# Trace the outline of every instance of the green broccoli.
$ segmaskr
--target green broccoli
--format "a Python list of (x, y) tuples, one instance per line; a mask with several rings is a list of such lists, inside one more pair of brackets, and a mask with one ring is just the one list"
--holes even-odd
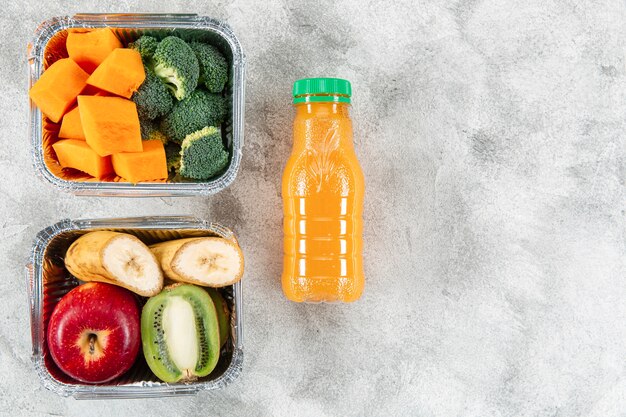
[(174, 100), (167, 88), (149, 67), (145, 67), (146, 78), (138, 90), (133, 95), (131, 99), (136, 104), (138, 113), (140, 119), (147, 119), (152, 120), (165, 115), (173, 108)]
[(207, 126), (217, 126), (224, 121), (226, 114), (226, 102), (223, 97), (209, 93), (204, 90), (198, 89), (193, 92), (188, 98), (179, 102), (176, 102), (170, 113), (163, 118), (161, 124), (161, 130), (169, 139), (179, 143), (183, 141), (188, 134), (195, 132)]
[(181, 154), (180, 156), (181, 147), (178, 143), (170, 142), (165, 147), (166, 159), (167, 163), (168, 171), (175, 171), (180, 168)]
[(186, 136), (182, 143), (180, 167), (179, 172), (182, 176), (195, 179), (204, 180), (208, 179), (226, 167), (229, 159), (229, 154), (224, 148), (219, 128), (211, 126), (192, 133)]
[(140, 118), (140, 131), (142, 140), (159, 140), (165, 144), (168, 142), (167, 136), (163, 134), (160, 130), (157, 122), (152, 120), (144, 119)]
[(209, 92), (218, 93), (223, 90), (228, 78), (228, 65), (226, 59), (218, 49), (214, 46), (199, 42), (192, 42), (188, 44), (194, 52), (198, 60), (200, 69), (199, 78), (199, 83), (203, 83)]
[(154, 66), (154, 70), (157, 76), (167, 85), (178, 100), (182, 100), (194, 91), (197, 85), (199, 76), (199, 66), (198, 61), (193, 51), (186, 42), (179, 38), (174, 36), (168, 36), (159, 43), (153, 56)]
[(129, 43), (128, 47), (135, 50), (139, 52), (143, 60), (147, 60), (151, 58), (155, 52), (159, 43), (157, 39), (151, 36), (147, 35), (143, 35), (133, 42)]

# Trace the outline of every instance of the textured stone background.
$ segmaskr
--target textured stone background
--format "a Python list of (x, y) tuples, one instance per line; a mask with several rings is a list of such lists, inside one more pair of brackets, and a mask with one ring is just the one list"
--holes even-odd
[[(0, 232), (0, 414), (10, 416), (43, 415), (93, 416), (166, 415), (282, 416), (626, 416), (626, 277), (625, 258), (626, 4), (622, 1), (509, 0), (397, 1), (381, 7), (374, 1), (296, 1), (143, 2), (46, 0), (6, 4), (0, 14), (0, 65), (5, 95), (0, 102), (1, 135)], [(247, 53), (246, 143), (242, 170), (232, 187), (213, 198), (164, 198), (144, 199), (78, 198), (58, 192), (33, 174), (27, 137), (26, 45), (36, 25), (46, 18), (81, 11), (191, 11), (229, 21)], [(242, 378), (224, 391), (174, 399), (92, 402), (63, 399), (41, 387), (30, 359), (31, 347), (23, 266), (35, 232), (63, 218), (133, 216), (159, 214), (191, 214), (219, 221), (237, 231), (248, 259), (245, 281), (245, 366)], [(285, 301), (280, 292), (281, 247), (280, 176), (290, 148), (290, 87), (299, 76), (339, 75), (353, 81), (356, 148), (366, 175), (365, 241), (366, 295), (355, 305), (296, 305)]]

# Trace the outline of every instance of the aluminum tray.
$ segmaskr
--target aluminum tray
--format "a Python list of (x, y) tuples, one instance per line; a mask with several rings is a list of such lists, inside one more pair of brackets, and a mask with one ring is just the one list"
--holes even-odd
[(36, 237), (27, 267), (29, 301), (30, 305), (32, 341), (32, 358), (43, 385), (62, 396), (71, 396), (80, 399), (117, 398), (140, 398), (195, 394), (202, 390), (210, 390), (222, 388), (237, 378), (242, 369), (243, 355), (242, 332), (242, 290), (240, 282), (221, 290), (231, 309), (231, 336), (222, 350), (218, 364), (211, 374), (192, 383), (171, 384), (160, 382), (148, 368), (141, 351), (135, 364), (127, 373), (109, 383), (97, 385), (85, 385), (70, 378), (59, 370), (49, 355), (46, 339), (46, 330), (50, 315), (60, 298), (77, 285), (78, 281), (69, 274), (64, 266), (64, 255), (70, 244), (82, 234), (95, 230), (113, 230), (132, 234), (149, 244), (160, 241), (195, 236), (217, 236), (236, 241), (235, 237), (230, 230), (217, 224), (189, 217), (144, 217), (138, 218), (62, 221), (39, 232)]
[(58, 126), (47, 122), (37, 107), (30, 103), (29, 135), (32, 146), (32, 155), (35, 169), (39, 176), (61, 189), (78, 195), (139, 196), (161, 196), (210, 195), (221, 191), (233, 182), (240, 166), (243, 144), (245, 72), (245, 60), (241, 46), (228, 24), (210, 18), (193, 14), (78, 14), (71, 17), (55, 17), (41, 23), (28, 47), (29, 79), (29, 88), (36, 82), (48, 64), (66, 55), (64, 39), (69, 28), (88, 28), (111, 27), (124, 42), (129, 42), (146, 33), (158, 37), (174, 34), (186, 40), (196, 40), (208, 42), (219, 48), (225, 56), (230, 66), (229, 79), (225, 92), (230, 104), (227, 119), (222, 125), (224, 141), (230, 150), (230, 164), (219, 177), (203, 182), (171, 178), (166, 182), (140, 183), (136, 185), (120, 181), (119, 177), (100, 181), (82, 175), (77, 171), (62, 170), (56, 161), (51, 145), (57, 138)]

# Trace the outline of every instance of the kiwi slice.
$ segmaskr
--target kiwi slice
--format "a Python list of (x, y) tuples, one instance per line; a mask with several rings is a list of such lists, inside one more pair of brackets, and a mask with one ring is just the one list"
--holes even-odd
[(219, 359), (220, 339), (218, 316), (212, 299), (204, 289), (190, 284), (174, 284), (148, 300), (142, 311), (141, 324), (141, 333), (144, 356), (152, 372), (161, 380), (168, 383), (192, 381), (209, 374), (215, 367)]
[(208, 292), (214, 304), (217, 313), (217, 317), (219, 326), (220, 344), (220, 348), (223, 347), (228, 339), (230, 331), (230, 312), (226, 301), (220, 292), (213, 288), (207, 288), (207, 292)]

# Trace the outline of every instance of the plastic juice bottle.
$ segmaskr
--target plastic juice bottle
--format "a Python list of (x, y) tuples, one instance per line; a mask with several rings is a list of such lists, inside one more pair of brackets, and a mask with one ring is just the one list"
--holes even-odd
[(300, 302), (349, 302), (357, 300), (361, 296), (364, 285), (362, 258), (362, 217), (364, 190), (364, 178), (353, 148), (352, 127), (349, 111), (351, 99), (351, 84), (346, 80), (330, 78), (311, 78), (297, 81), (293, 89), (293, 101), (296, 112), (293, 135), (293, 149), (284, 171), (282, 189), (284, 216), (284, 267), (282, 277), (283, 292), (289, 300)]

